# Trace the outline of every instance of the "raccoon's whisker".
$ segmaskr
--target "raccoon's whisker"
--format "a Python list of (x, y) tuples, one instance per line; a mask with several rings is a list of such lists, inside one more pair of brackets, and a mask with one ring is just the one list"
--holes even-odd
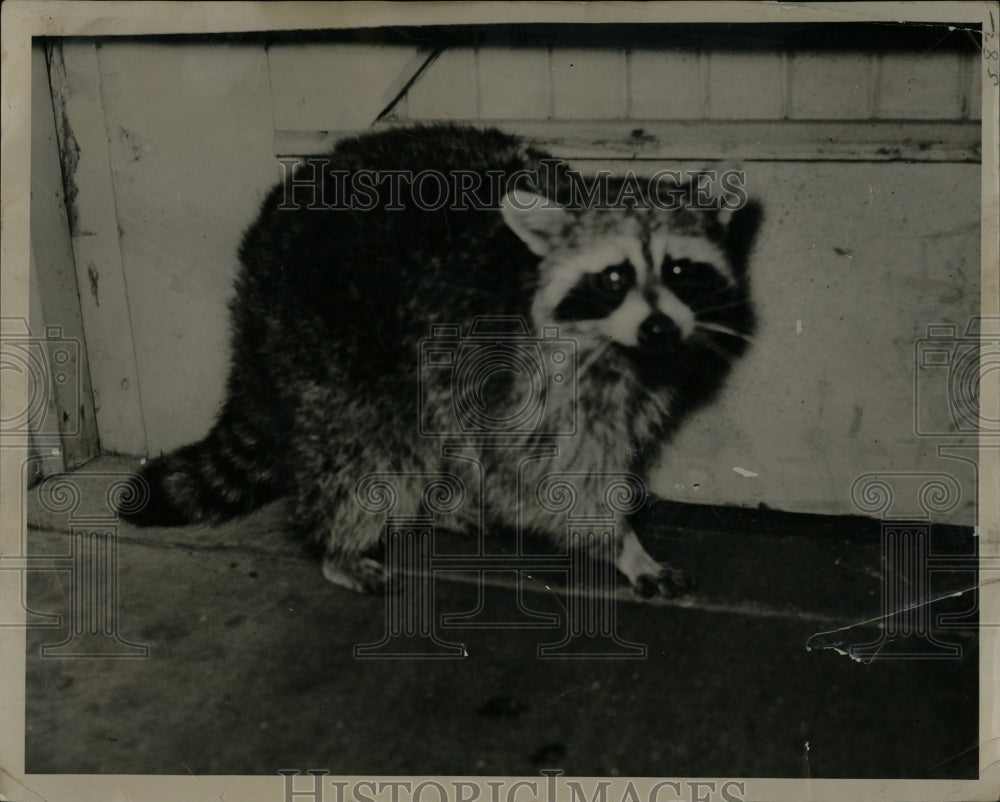
[(733, 355), (724, 346), (717, 342), (711, 337), (698, 331), (692, 338), (693, 341), (705, 346), (710, 350), (722, 357), (731, 364), (733, 364)]
[(704, 314), (731, 309), (744, 305), (745, 302), (741, 301), (735, 301), (705, 308), (698, 307), (696, 311), (700, 314)]
[(733, 286), (727, 285), (723, 287), (701, 296), (701, 300), (709, 300), (717, 297), (721, 295), (729, 293), (733, 291)]
[[(724, 325), (705, 321), (696, 321), (695, 326), (700, 329), (707, 330), (736, 337), (746, 342), (751, 342), (751, 337), (747, 334), (736, 330)], [(708, 342), (708, 337), (704, 339)]]
[(706, 337), (704, 338), (700, 338), (703, 343), (711, 350), (726, 360), (729, 364), (733, 364), (733, 355), (730, 353), (723, 347), (711, 339)]

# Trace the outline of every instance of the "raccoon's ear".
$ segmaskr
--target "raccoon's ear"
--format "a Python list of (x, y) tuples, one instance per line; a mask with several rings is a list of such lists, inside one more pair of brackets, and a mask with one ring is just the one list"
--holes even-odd
[(552, 242), (562, 234), (569, 220), (569, 215), (565, 209), (547, 197), (523, 190), (513, 189), (504, 196), (501, 202), (501, 214), (506, 224), (525, 244), (534, 253), (539, 256), (546, 256), (552, 249)]
[(749, 256), (754, 244), (763, 216), (763, 207), (755, 201), (749, 201), (736, 210), (721, 210), (719, 220), (725, 228), (723, 246), (730, 265), (737, 270), (745, 269)]

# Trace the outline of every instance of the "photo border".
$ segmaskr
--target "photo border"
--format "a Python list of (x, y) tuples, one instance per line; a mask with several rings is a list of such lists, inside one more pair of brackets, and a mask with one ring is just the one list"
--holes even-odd
[[(27, 318), (29, 278), (30, 114), (31, 37), (173, 34), (444, 24), (525, 23), (762, 22), (869, 22), (876, 21), (981, 24), (996, 53), (1000, 24), (997, 3), (820, 3), (789, 5), (758, 2), (544, 3), (397, 3), (57, 2), (13, 0), (2, 5), (2, 191), (3, 227), (0, 236), (0, 315)], [(4, 626), (0, 630), (0, 707), (5, 723), (0, 729), (0, 794), (16, 800), (206, 800), (231, 799), (285, 802), (285, 776), (103, 775), (25, 775), (25, 628)], [(973, 781), (905, 780), (744, 779), (746, 800), (928, 800), (995, 800), (1000, 775), (1000, 627), (980, 627), (980, 779)], [(981, 245), (981, 315), (1000, 316), (998, 220), (998, 94), (987, 68), (997, 71), (997, 62), (983, 53)], [(6, 444), (0, 450), (0, 553), (18, 553), (26, 525), (20, 478), (27, 448)], [(981, 557), (1000, 557), (1000, 499), (987, 488), (1000, 486), (1000, 448), (980, 448), (978, 537)], [(23, 617), (16, 583), (0, 583), (0, 621)], [(1000, 621), (1000, 581), (993, 580), (980, 586), (980, 608)], [(26, 378), (4, 376), (4, 403), (15, 407), (28, 395)], [(1000, 410), (1000, 383), (983, 383), (980, 398), (983, 410)], [(462, 779), (481, 786), (502, 781), (507, 792), (519, 779), (545, 784), (542, 775), (524, 778), (468, 777)], [(621, 799), (629, 778), (600, 778), (609, 783), (608, 799)], [(640, 795), (656, 785), (656, 777), (632, 780)], [(591, 793), (598, 779), (580, 780)], [(567, 778), (559, 777), (557, 782), (564, 798)], [(740, 778), (719, 777), (720, 784)]]

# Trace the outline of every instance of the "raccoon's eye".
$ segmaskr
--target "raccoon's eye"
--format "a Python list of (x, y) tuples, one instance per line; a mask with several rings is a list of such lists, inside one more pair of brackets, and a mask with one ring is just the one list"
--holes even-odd
[(631, 286), (635, 279), (635, 271), (631, 264), (627, 262), (605, 268), (597, 277), (597, 282), (601, 289), (610, 294), (619, 294)]
[(691, 261), (686, 258), (674, 260), (668, 260), (664, 265), (665, 278), (669, 280), (671, 276), (687, 278), (692, 274), (693, 267)]

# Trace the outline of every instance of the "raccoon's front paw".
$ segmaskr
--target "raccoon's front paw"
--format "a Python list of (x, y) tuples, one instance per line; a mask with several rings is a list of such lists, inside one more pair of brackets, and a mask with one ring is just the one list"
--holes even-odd
[(683, 595), (693, 589), (694, 585), (693, 581), (681, 570), (669, 565), (661, 564), (658, 574), (641, 574), (632, 581), (633, 592), (644, 598), (651, 598), (658, 595), (665, 598), (673, 598)]
[(644, 598), (650, 598), (658, 595), (668, 599), (684, 594), (694, 586), (691, 580), (680, 570), (666, 563), (661, 563), (648, 554), (639, 542), (634, 532), (628, 531), (623, 535), (620, 552), (616, 560), (616, 566), (629, 580), (634, 592)]
[(324, 577), (331, 582), (359, 593), (370, 594), (379, 594), (384, 592), (388, 584), (388, 573), (384, 565), (378, 561), (369, 557), (349, 558), (327, 556), (323, 562), (322, 569)]

